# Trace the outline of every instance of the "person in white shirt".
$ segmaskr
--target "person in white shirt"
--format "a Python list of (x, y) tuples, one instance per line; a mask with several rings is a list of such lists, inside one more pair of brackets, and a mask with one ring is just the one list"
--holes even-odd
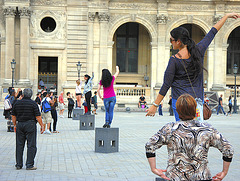
[(50, 129), (50, 125), (52, 121), (51, 110), (52, 109), (50, 109), (45, 112), (44, 113), (43, 103), (45, 100), (50, 104), (48, 105), (52, 105), (54, 103), (49, 96), (49, 93), (45, 92), (43, 94), (44, 99), (43, 97), (43, 100), (41, 102), (42, 111), (42, 115), (41, 113), (43, 119), (41, 120), (43, 120), (44, 128), (45, 129), (47, 123), (47, 130), (43, 132), (45, 133), (48, 134), (51, 134)]
[(80, 83), (80, 80), (77, 80), (76, 83), (77, 84), (76, 87), (76, 91), (75, 92), (77, 100), (77, 105), (76, 106), (77, 108), (81, 108), (81, 101), (82, 95), (81, 91), (82, 81)]

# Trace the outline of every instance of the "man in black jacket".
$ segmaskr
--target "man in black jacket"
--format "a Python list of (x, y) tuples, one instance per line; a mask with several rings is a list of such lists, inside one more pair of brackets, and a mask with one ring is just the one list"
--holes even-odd
[(41, 134), (43, 133), (45, 128), (44, 127), (39, 109), (37, 104), (35, 101), (31, 100), (32, 94), (32, 90), (28, 88), (23, 90), (23, 98), (22, 100), (18, 100), (15, 104), (12, 111), (12, 119), (14, 126), (14, 130), (16, 133), (16, 169), (18, 170), (22, 168), (23, 166), (23, 153), (26, 140), (27, 140), (27, 154), (26, 169), (29, 170), (35, 170), (38, 168), (34, 167), (34, 160), (37, 150), (36, 143), (37, 129), (36, 125), (37, 121), (40, 124), (41, 128)]

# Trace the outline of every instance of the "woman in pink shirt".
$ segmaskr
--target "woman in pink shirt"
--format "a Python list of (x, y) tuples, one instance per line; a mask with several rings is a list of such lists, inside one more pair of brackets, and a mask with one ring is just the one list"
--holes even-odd
[[(119, 73), (119, 68), (120, 67), (116, 66), (116, 72), (114, 76), (112, 76), (108, 69), (103, 69), (102, 72), (102, 77), (97, 90), (99, 96), (104, 102), (105, 110), (106, 114), (105, 119), (105, 123), (103, 126), (103, 128), (110, 128), (111, 123), (112, 123), (114, 107), (116, 102), (116, 97), (113, 86), (114, 85), (114, 81), (117, 77)], [(102, 85), (103, 87), (103, 96), (102, 98), (100, 91)]]

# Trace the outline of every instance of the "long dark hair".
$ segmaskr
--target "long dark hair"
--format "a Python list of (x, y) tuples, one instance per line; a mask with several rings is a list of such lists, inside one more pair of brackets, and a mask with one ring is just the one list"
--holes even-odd
[(229, 101), (233, 98), (232, 97), (230, 94), (229, 98), (228, 102)]
[(91, 77), (87, 74), (86, 74), (83, 76), (88, 78), (87, 79), (85, 83), (86, 85)]
[(111, 74), (108, 69), (103, 69), (102, 71), (102, 75), (101, 82), (104, 88), (105, 87), (109, 87), (111, 85), (112, 79), (113, 79)]
[(194, 79), (199, 75), (197, 74), (201, 74), (203, 69), (206, 71), (207, 71), (203, 66), (201, 59), (203, 58), (198, 48), (195, 43), (190, 36), (190, 35), (187, 29), (181, 26), (174, 29), (170, 32), (171, 35), (176, 41), (179, 40), (185, 45), (187, 45), (187, 49), (191, 56), (191, 60), (190, 63), (187, 68), (189, 73), (190, 74), (194, 75)]

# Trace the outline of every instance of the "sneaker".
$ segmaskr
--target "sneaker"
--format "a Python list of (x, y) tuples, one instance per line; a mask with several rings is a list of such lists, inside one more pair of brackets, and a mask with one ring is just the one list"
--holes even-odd
[(111, 125), (107, 124), (107, 128), (110, 128), (110, 126)]
[(51, 132), (48, 130), (44, 132), (46, 133), (44, 134), (50, 134), (51, 136)]
[(36, 167), (32, 167), (30, 168), (26, 168), (26, 170), (36, 170), (38, 168)]
[(106, 128), (107, 126), (107, 124), (105, 124), (104, 123), (103, 128)]
[(16, 170), (19, 170), (23, 168), (19, 166), (16, 166)]

